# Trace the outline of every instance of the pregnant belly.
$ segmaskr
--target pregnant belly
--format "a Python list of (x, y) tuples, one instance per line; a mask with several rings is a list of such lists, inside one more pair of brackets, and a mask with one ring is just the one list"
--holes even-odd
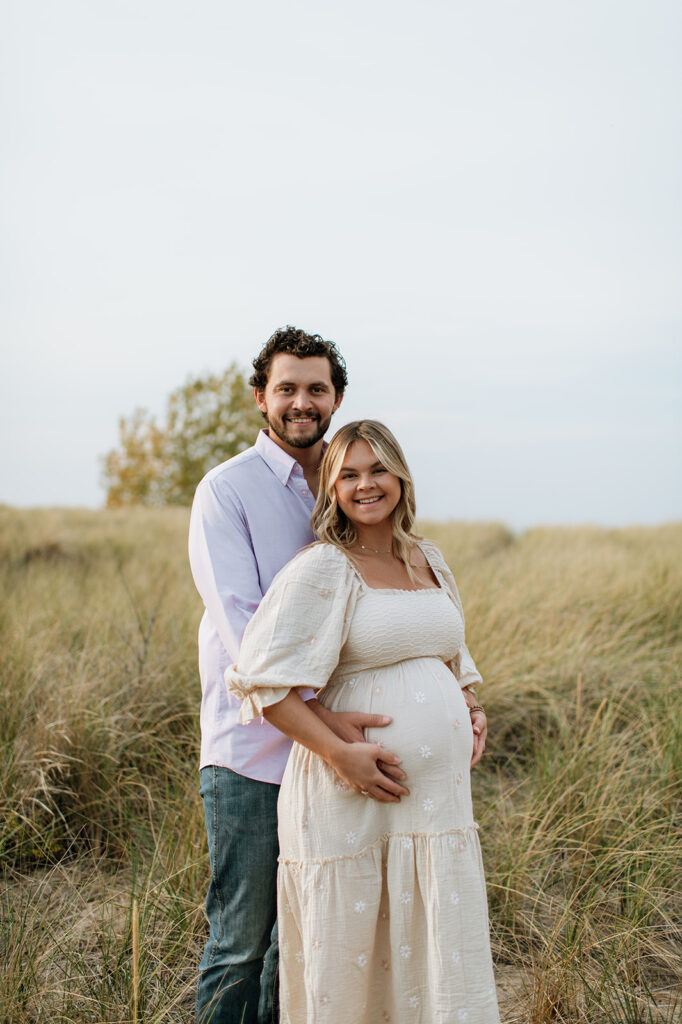
[(391, 716), (391, 725), (367, 730), (367, 740), (380, 743), (400, 758), (410, 793), (397, 803), (381, 803), (361, 796), (343, 785), (326, 762), (298, 744), (294, 744), (281, 787), (279, 807), (279, 835), (282, 860), (300, 862), (353, 855), (392, 834), (404, 837), (436, 834), (444, 844), (461, 841), (448, 833), (471, 828), (473, 821), (469, 767), (472, 749), (472, 734), (469, 714), (458, 681), (439, 658), (418, 658), (374, 670), (336, 678), (319, 695), (320, 701), (333, 711), (358, 711)]
[(449, 668), (439, 658), (417, 658), (334, 680), (320, 695), (321, 702), (334, 711), (359, 711), (390, 716), (393, 722), (389, 726), (367, 730), (366, 737), (370, 742), (378, 742), (401, 758), (401, 766), (412, 779), (426, 771), (430, 776), (436, 771), (446, 774), (464, 772), (468, 773), (473, 743), (470, 718), (460, 685)]

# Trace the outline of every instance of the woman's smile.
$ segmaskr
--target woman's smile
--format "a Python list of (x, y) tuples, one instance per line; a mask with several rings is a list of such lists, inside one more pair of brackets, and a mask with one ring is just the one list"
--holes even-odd
[[(374, 526), (388, 520), (399, 502), (402, 491), (401, 481), (396, 475), (388, 471), (365, 440), (358, 440), (349, 446), (334, 486), (339, 507), (350, 520), (367, 527)], [(378, 517), (373, 515), (376, 510)]]

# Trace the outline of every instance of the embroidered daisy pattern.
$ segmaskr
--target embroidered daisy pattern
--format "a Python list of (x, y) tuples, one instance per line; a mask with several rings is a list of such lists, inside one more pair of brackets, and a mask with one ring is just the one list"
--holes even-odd
[(357, 957), (356, 962), (360, 967), (365, 967), (368, 961), (368, 957), (364, 952)]
[(406, 905), (412, 903), (412, 896), (409, 891), (405, 890), (400, 894), (400, 900), (401, 904)]
[(467, 1009), (460, 1009), (458, 1013), (458, 1020), (464, 1022), (468, 1020), (469, 1016)]
[(354, 903), (354, 909), (355, 913), (363, 913), (366, 909), (366, 905), (365, 901), (359, 900)]
[(455, 779), (457, 785), (461, 785), (463, 781), (463, 774), (460, 770), (456, 775)]
[(304, 955), (302, 951), (298, 951), (295, 955), (296, 962), (300, 964), (304, 963)]
[(458, 951), (453, 951), (451, 954), (451, 961), (453, 965), (458, 965), (461, 961), (461, 953)]
[(420, 1000), (418, 996), (414, 995), (410, 996), (408, 1001), (410, 1008), (414, 1009), (418, 1008), (420, 1004)]
[(428, 797), (423, 800), (422, 804), (423, 810), (428, 812), (433, 810), (435, 806), (433, 799)]
[(352, 831), (348, 831), (345, 836), (345, 840), (347, 844), (353, 846), (357, 841), (358, 836), (356, 832)]
[(409, 959), (412, 954), (412, 947), (409, 945), (401, 945), (399, 950), (401, 959)]
[(426, 745), (420, 745), (419, 752), (422, 758), (427, 759), (432, 758), (432, 752), (430, 746)]
[(421, 704), (425, 703), (426, 697), (423, 691), (416, 691), (414, 694), (414, 699), (416, 703)]
[(407, 849), (412, 848), (413, 844), (413, 839), (409, 836), (404, 836), (402, 839), (402, 848)]
[(312, 948), (317, 951), (321, 949), (323, 944), (321, 940), (317, 938), (313, 941), (312, 946)]
[(460, 897), (457, 892), (453, 890), (450, 895), (450, 901), (452, 905), (457, 905), (460, 901)]

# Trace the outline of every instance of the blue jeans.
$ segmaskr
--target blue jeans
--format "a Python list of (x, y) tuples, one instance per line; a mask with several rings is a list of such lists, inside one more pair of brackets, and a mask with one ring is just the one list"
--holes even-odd
[(246, 778), (220, 766), (207, 766), (200, 771), (200, 792), (203, 799), (211, 869), (211, 879), (206, 899), (206, 911), (211, 931), (200, 963), (196, 997), (196, 1024), (276, 1024), (279, 1018), (277, 965), (278, 955), (276, 920), (276, 878), (278, 849), (277, 826), (277, 799), (280, 786)]

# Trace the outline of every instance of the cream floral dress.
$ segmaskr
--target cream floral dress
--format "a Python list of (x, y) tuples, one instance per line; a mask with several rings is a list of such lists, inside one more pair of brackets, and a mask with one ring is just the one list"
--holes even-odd
[(351, 791), (321, 758), (295, 743), (284, 775), (278, 804), (280, 848), (278, 903), (282, 1024), (499, 1024), (490, 949), (485, 883), (470, 790), (471, 725), (461, 686), (481, 680), (465, 644), (463, 614), (455, 582), (438, 549), (424, 542), (420, 545), (438, 580), (439, 588), (412, 591), (368, 588), (342, 550), (319, 543), (301, 553), (277, 575), (245, 633), (237, 667), (225, 673), (230, 690), (242, 699), (241, 721), (248, 722), (294, 687), (313, 687), (327, 708), (391, 715), (392, 724), (366, 734), (400, 756), (411, 794), (398, 803), (382, 804)]

